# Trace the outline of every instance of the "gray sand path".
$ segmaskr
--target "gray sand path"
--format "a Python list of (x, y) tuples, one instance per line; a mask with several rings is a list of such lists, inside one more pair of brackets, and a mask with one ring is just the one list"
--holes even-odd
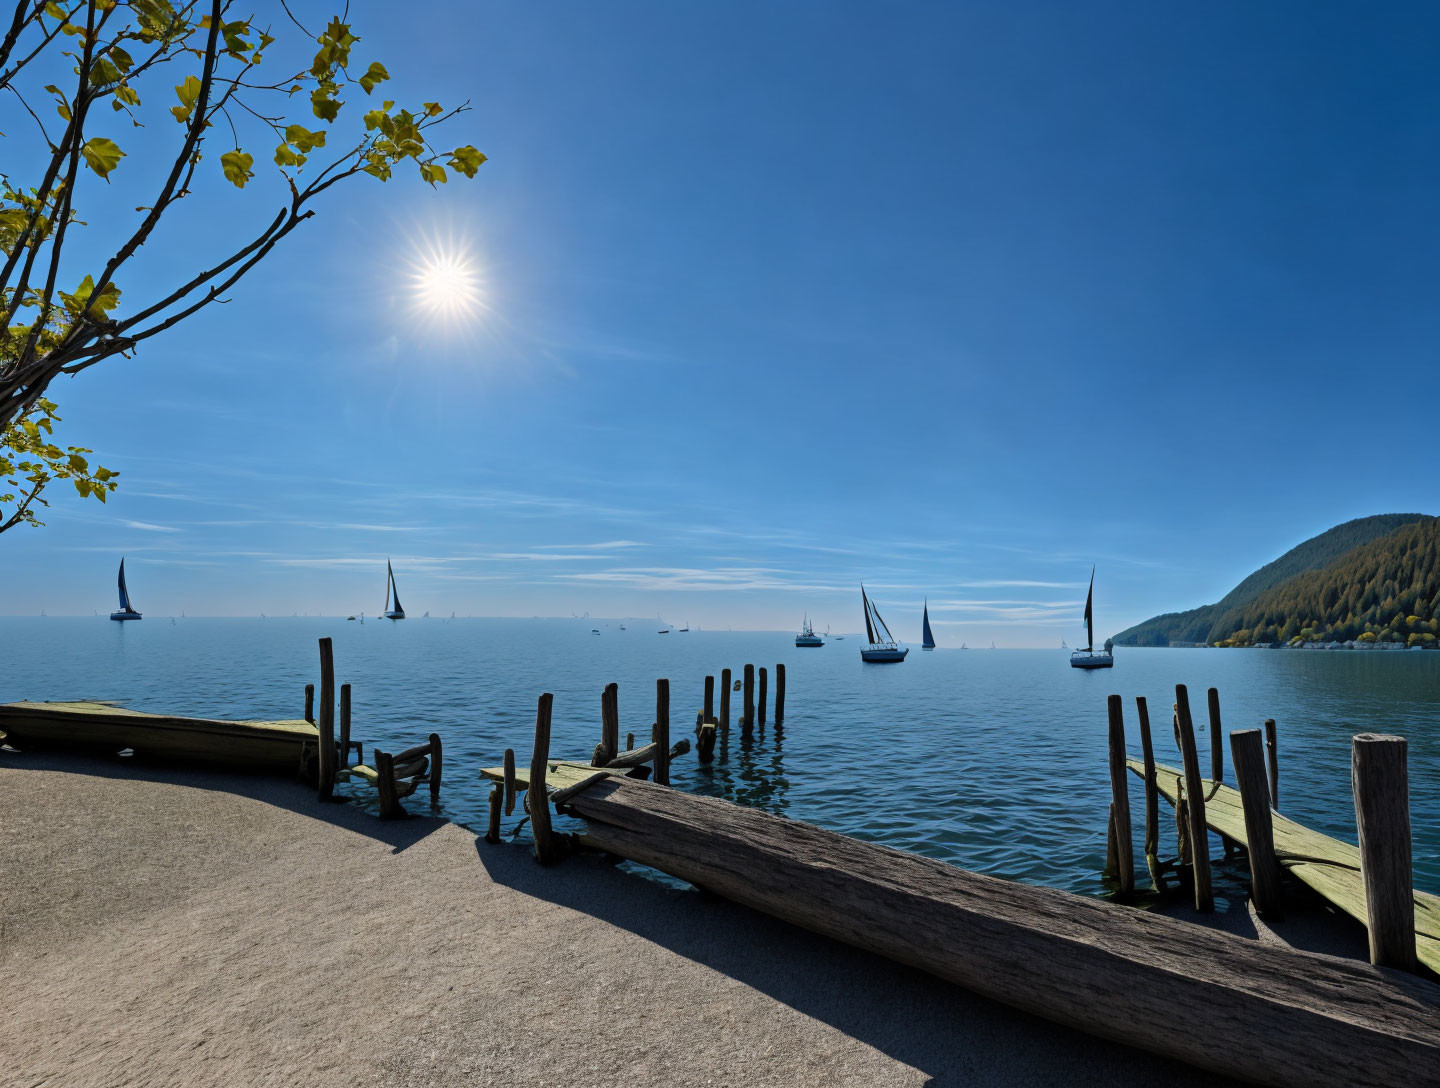
[(704, 900), (595, 860), (573, 859), (554, 869), (539, 868), (522, 845), (489, 846), (458, 825), (421, 817), (387, 825), (351, 805), (320, 805), (297, 784), (0, 750), (0, 981), (5, 1029), (0, 1036), (0, 1085), (37, 1086), (454, 1085), (680, 1086), (691, 1085), (1216, 1085), (1217, 1078), (998, 1006), (922, 974), (727, 903)]

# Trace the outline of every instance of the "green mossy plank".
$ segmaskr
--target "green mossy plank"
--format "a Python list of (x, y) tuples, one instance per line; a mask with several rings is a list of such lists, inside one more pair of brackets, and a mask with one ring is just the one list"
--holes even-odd
[[(578, 784), (602, 769), (619, 777), (626, 777), (632, 768), (597, 768), (587, 763), (576, 761), (551, 761), (547, 768), (546, 782), (547, 792), (551, 792)], [(517, 791), (529, 789), (529, 766), (516, 766), (515, 779)], [(499, 782), (504, 782), (504, 767), (492, 767), (481, 769), (482, 777)]]
[[(1327, 900), (1363, 925), (1368, 923), (1358, 847), (1311, 829), (1271, 810), (1275, 855), (1282, 866)], [(1206, 807), (1206, 822), (1211, 830), (1248, 846), (1240, 794), (1234, 788), (1202, 778)], [(1440, 897), (1417, 890), (1414, 894), (1417, 958), (1432, 970), (1440, 974)], [(1184, 777), (1182, 770), (1156, 763), (1157, 790), (1173, 805), (1177, 802), (1176, 782)], [(1144, 763), (1131, 758), (1126, 764), (1143, 781)]]

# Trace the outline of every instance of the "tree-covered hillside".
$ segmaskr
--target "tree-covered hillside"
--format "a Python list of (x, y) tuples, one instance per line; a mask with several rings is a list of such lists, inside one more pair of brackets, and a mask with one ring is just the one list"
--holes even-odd
[(1164, 646), (1176, 643), (1210, 643), (1229, 638), (1239, 627), (1238, 613), (1265, 594), (1301, 574), (1326, 569), (1358, 548), (1391, 534), (1401, 527), (1433, 520), (1428, 515), (1414, 513), (1377, 515), (1346, 522), (1304, 542), (1247, 577), (1219, 602), (1187, 611), (1156, 616), (1115, 636), (1114, 641), (1119, 645)]
[(1226, 645), (1274, 644), (1296, 640), (1337, 641), (1401, 641), (1410, 645), (1435, 646), (1440, 628), (1440, 518), (1426, 518), (1355, 549), (1322, 570), (1305, 572), (1216, 617), (1210, 641)]

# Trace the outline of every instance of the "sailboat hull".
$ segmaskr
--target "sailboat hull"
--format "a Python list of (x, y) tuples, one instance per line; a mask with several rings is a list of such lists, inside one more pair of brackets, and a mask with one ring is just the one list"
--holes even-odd
[(1089, 669), (1108, 668), (1113, 667), (1114, 661), (1112, 654), (1077, 651), (1071, 654), (1070, 663), (1072, 668)]
[(862, 661), (870, 663), (901, 663), (909, 652), (909, 648), (872, 647), (860, 650)]
[(797, 635), (795, 639), (795, 646), (799, 648), (814, 648), (823, 647), (824, 643), (821, 637), (813, 635), (808, 636), (804, 635)]
[(113, 611), (108, 618), (114, 621), (118, 621), (139, 620), (143, 618), (141, 613), (133, 611)]
[(383, 613), (383, 618), (398, 620), (406, 618), (406, 613), (402, 610), (391, 610)]

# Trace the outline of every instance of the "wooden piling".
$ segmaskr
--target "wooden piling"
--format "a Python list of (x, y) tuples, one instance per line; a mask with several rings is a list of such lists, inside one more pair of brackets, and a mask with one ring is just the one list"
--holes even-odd
[(1204, 793), (1195, 742), (1194, 731), (1186, 685), (1176, 685), (1176, 710), (1185, 780), (1185, 790), (1187, 806), (1187, 837), (1190, 845), (1195, 907), (1202, 912), (1212, 912), (1214, 905), (1212, 892)]
[(501, 826), (501, 815), (504, 793), (504, 788), (499, 784), (492, 786), (489, 797), (489, 821), (485, 841), (492, 844), (499, 844), (501, 840), (500, 830)]
[(1116, 807), (1113, 801), (1109, 804), (1107, 819), (1107, 839), (1106, 860), (1103, 872), (1103, 877), (1108, 880), (1117, 878), (1119, 870), (1118, 857), (1118, 844), (1115, 822), (1115, 813)]
[(768, 670), (764, 667), (760, 667), (758, 671), (757, 725), (762, 731), (766, 723), (767, 694), (768, 690)]
[(337, 768), (334, 729), (335, 695), (332, 639), (327, 636), (319, 640), (321, 676), (318, 734), (319, 777), (318, 790), (320, 801), (328, 800), (332, 797)]
[(1210, 733), (1212, 773), (1212, 780), (1217, 783), (1223, 782), (1223, 746), (1221, 718), (1218, 691), (1214, 686), (1207, 690), (1207, 698)]
[(315, 723), (314, 710), (314, 701), (315, 687), (313, 683), (309, 683), (305, 685), (304, 702), (304, 720), (313, 724)]
[(538, 700), (534, 744), (527, 790), (527, 805), (529, 809), (536, 858), (542, 864), (552, 864), (561, 858), (561, 845), (551, 826), (549, 800), (545, 784), (548, 765), (553, 695), (547, 692), (541, 695)]
[(1269, 775), (1269, 782), (1272, 807), (1278, 812), (1279, 807), (1278, 776), (1278, 757), (1276, 723), (1273, 719), (1266, 719), (1264, 725)]
[(515, 754), (513, 749), (507, 748), (504, 753), (503, 763), (504, 775), (504, 810), (506, 815), (513, 815), (517, 791), (515, 767)]
[(351, 686), (348, 682), (340, 686), (340, 711), (339, 740), (337, 754), (337, 767), (347, 767), (351, 765), (350, 757), (351, 711)]
[[(375, 753), (379, 805), (379, 814), (381, 819), (394, 819), (403, 816), (404, 812), (400, 804), (396, 787), (395, 764), (393, 755), (377, 751)], [(323, 705), (320, 712), (324, 714)]]
[(1232, 731), (1230, 738), (1233, 766), (1242, 802), (1252, 883), (1251, 892), (1257, 912), (1268, 920), (1277, 921), (1283, 919), (1283, 899), (1280, 868), (1275, 854), (1269, 792), (1261, 731), (1253, 729)]
[(630, 751), (635, 749), (635, 734), (632, 732), (628, 732), (626, 740), (625, 751)]
[(615, 758), (619, 753), (618, 683), (607, 684), (602, 695), (602, 737), (601, 742), (605, 750), (603, 763)]
[(1112, 809), (1111, 820), (1116, 839), (1119, 891), (1122, 896), (1130, 896), (1134, 891), (1133, 842), (1129, 804), (1122, 699), (1119, 694), (1112, 694), (1108, 700), (1109, 734), (1109, 765), (1112, 795)]
[(741, 726), (742, 736), (748, 736), (753, 729), (755, 721), (755, 670), (753, 664), (745, 664), (743, 672), (743, 714)]
[(1162, 886), (1159, 865), (1158, 821), (1159, 803), (1154, 756), (1147, 701), (1145, 697), (1139, 696), (1136, 700), (1144, 766), (1145, 814), (1144, 837), (1144, 850), (1147, 868), (1157, 889)]
[(434, 732), (429, 735), (430, 757), (429, 784), (432, 807), (438, 805), (442, 781), (442, 771), (443, 763), (442, 742), (440, 736)]
[(776, 688), (774, 717), (777, 728), (783, 723), (785, 705), (786, 683), (786, 666), (782, 663), (776, 663)]
[(706, 675), (704, 682), (703, 720), (709, 722), (714, 720), (714, 689), (715, 679), (713, 675)]
[(1352, 738), (1352, 780), (1369, 934), (1370, 959), (1373, 964), (1415, 971), (1414, 905), (1412, 873), (1412, 847), (1408, 789), (1407, 743), (1404, 737), (1365, 733)]
[(656, 680), (656, 713), (654, 735), (654, 740), (657, 746), (653, 764), (654, 770), (653, 780), (659, 785), (669, 785), (670, 740), (669, 705), (670, 700), (668, 679), (661, 678)]
[(719, 728), (723, 731), (728, 732), (730, 727), (730, 707), (732, 683), (732, 674), (730, 669), (726, 668), (721, 673), (720, 710)]

